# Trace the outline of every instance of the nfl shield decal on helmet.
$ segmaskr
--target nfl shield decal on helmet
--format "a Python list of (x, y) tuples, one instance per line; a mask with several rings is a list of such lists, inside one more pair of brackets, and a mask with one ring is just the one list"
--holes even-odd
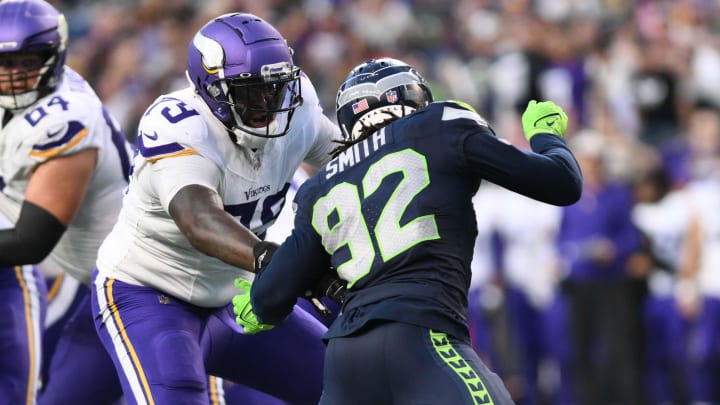
[(398, 95), (396, 91), (394, 90), (390, 90), (386, 92), (386, 98), (389, 103), (393, 103), (397, 102), (398, 98)]

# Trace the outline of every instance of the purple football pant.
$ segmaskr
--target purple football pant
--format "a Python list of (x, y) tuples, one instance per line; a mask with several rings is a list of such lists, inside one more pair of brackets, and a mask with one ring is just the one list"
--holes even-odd
[(687, 359), (688, 333), (691, 327), (690, 322), (684, 319), (678, 311), (674, 297), (662, 297), (649, 294), (644, 304), (645, 349), (644, 356), (646, 371), (647, 396), (651, 404), (674, 403), (682, 404), (687, 402)]
[(8, 267), (0, 269), (0, 335), (0, 404), (15, 405), (34, 404), (39, 386), (42, 344), (42, 333), (47, 307), (47, 292), (45, 282), (35, 266), (28, 265), (22, 266)]
[(720, 299), (705, 297), (702, 304), (702, 308), (689, 338), (689, 357), (690, 369), (688, 377), (691, 402), (720, 404), (720, 387), (718, 383), (720, 379)]
[(297, 308), (284, 323), (271, 330), (254, 335), (241, 334), (230, 305), (217, 309), (197, 307), (167, 296), (152, 288), (132, 285), (95, 274), (92, 302), (96, 328), (117, 369), (128, 404), (208, 404), (207, 373), (274, 396), (292, 404), (316, 404), (321, 396), (324, 347), (321, 338), (326, 328), (309, 314)]
[(45, 278), (48, 294), (48, 304), (47, 315), (45, 321), (42, 342), (42, 358), (41, 378), (44, 382), (47, 376), (51, 357), (55, 350), (62, 331), (65, 325), (71, 317), (74, 310), (81, 301), (84, 296), (83, 292), (79, 292), (80, 282), (65, 274), (61, 274), (53, 278)]
[(493, 335), (492, 324), (487, 318), (486, 310), (482, 304), (482, 289), (473, 289), (469, 291), (468, 300), (468, 321), (472, 346), (474, 350), (488, 367), (498, 371), (500, 361), (497, 359), (493, 350)]
[(263, 392), (241, 385), (226, 381), (224, 383), (224, 391), (225, 405), (287, 405), (288, 403)]
[[(73, 306), (70, 315), (65, 321), (52, 351), (49, 355), (46, 380), (38, 404), (42, 405), (113, 404), (122, 397), (120, 382), (111, 359), (96, 332), (91, 309), (89, 287), (80, 284), (76, 291), (77, 304)], [(45, 343), (47, 351), (54, 344), (47, 339)]]
[[(241, 385), (226, 381), (223, 384), (225, 403), (227, 405), (285, 405), (289, 403), (260, 391)], [(340, 305), (326, 297), (322, 297), (322, 302), (332, 312), (326, 317), (321, 315), (308, 300), (303, 299), (299, 299), (296, 304), (324, 324), (328, 326), (335, 320), (340, 311)]]
[(283, 401), (293, 404), (317, 404), (322, 391), (323, 367), (325, 348), (322, 338), (327, 328), (313, 316), (297, 305), (291, 315), (280, 325), (270, 330), (253, 335), (246, 335), (241, 332), (241, 328), (235, 323), (231, 304), (214, 312), (207, 321), (206, 329), (201, 341), (207, 372), (271, 395)]
[[(48, 313), (43, 341), (43, 375), (47, 376), (44, 381), (43, 390), (40, 394), (38, 404), (57, 405), (93, 404), (95, 405), (119, 403), (122, 399), (121, 385), (113, 363), (96, 332), (93, 320), (90, 299), (90, 289), (67, 275), (62, 275), (48, 282)], [(222, 404), (224, 394), (222, 378), (209, 377), (209, 396), (211, 404)], [(233, 403), (225, 401), (228, 405)]]
[(524, 388), (520, 397), (514, 399), (517, 405), (536, 405), (541, 401), (538, 374), (541, 362), (548, 355), (545, 340), (545, 327), (543, 311), (533, 306), (527, 294), (523, 290), (509, 285), (506, 289), (506, 302), (512, 340), (515, 345), (514, 350), (517, 354), (517, 365), (522, 378)]
[(566, 297), (561, 292), (557, 292), (544, 314), (543, 318), (546, 347), (548, 354), (557, 366), (559, 373), (559, 379), (558, 384), (553, 390), (551, 402), (555, 405), (568, 405), (577, 403), (574, 391), (574, 375), (572, 364), (572, 342), (570, 338), (568, 308), (569, 304)]

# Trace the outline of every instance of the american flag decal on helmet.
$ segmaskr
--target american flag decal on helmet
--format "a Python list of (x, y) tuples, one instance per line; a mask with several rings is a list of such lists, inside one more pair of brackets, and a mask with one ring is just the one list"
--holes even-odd
[(369, 107), (368, 103), (366, 99), (362, 99), (362, 100), (352, 104), (352, 109), (354, 114), (357, 114), (368, 109)]

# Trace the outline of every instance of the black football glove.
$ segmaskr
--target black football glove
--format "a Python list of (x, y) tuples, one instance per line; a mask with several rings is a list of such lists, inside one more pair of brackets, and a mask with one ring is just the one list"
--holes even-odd
[(317, 286), (324, 296), (326, 296), (341, 305), (344, 303), (347, 284), (347, 281), (340, 279), (333, 269), (331, 273), (324, 275), (318, 283)]
[(269, 264), (275, 252), (279, 247), (279, 245), (273, 242), (265, 241), (260, 241), (253, 247), (254, 265), (254, 272), (256, 273), (260, 272), (263, 268)]
[[(310, 302), (320, 315), (324, 317), (331, 315), (331, 312), (321, 300), (324, 295), (341, 305), (344, 301), (345, 290), (347, 283), (343, 280), (339, 279), (333, 268), (330, 272), (321, 277), (317, 284), (310, 289), (306, 290), (303, 297)], [(256, 274), (269, 264), (275, 252), (279, 247), (277, 243), (266, 241), (260, 241), (253, 247), (254, 265), (254, 271)]]
[(306, 290), (303, 297), (311, 303), (315, 309), (321, 316), (326, 317), (330, 316), (331, 312), (321, 300), (324, 295), (342, 306), (344, 301), (347, 282), (338, 278), (338, 277), (334, 270), (323, 275), (319, 281), (310, 289)]

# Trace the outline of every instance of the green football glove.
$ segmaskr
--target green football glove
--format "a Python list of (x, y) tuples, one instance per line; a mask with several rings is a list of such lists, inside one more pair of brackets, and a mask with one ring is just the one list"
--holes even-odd
[(528, 141), (535, 135), (539, 133), (553, 134), (558, 136), (563, 137), (567, 128), (568, 118), (566, 114), (562, 108), (551, 101), (538, 102), (531, 100), (522, 116), (522, 125), (525, 136)]
[(236, 316), (236, 322), (243, 327), (244, 332), (247, 334), (255, 334), (267, 330), (272, 329), (275, 325), (263, 324), (259, 323), (257, 317), (253, 311), (250, 301), (250, 293), (251, 283), (243, 279), (239, 278), (234, 281), (234, 286), (244, 292), (238, 295), (234, 296), (232, 300), (233, 304), (233, 310)]

